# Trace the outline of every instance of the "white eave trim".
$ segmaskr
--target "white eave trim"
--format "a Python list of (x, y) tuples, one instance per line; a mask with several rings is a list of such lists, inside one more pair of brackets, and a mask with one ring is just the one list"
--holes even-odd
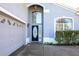
[(0, 6), (0, 11), (12, 17), (18, 21), (22, 22), (22, 23), (26, 24), (26, 22), (14, 15), (8, 11), (1, 7)]
[(69, 12), (75, 13), (76, 11), (76, 10), (72, 8), (62, 4), (55, 3), (54, 5), (56, 5), (65, 9), (66, 10), (71, 11)]

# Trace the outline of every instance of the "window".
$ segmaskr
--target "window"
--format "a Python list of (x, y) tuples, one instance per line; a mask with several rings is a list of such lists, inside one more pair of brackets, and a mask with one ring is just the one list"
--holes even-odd
[(64, 30), (69, 30), (73, 29), (73, 23), (72, 19), (68, 18), (64, 18), (64, 24), (63, 24), (64, 26)]
[(61, 18), (57, 20), (56, 23), (56, 31), (60, 31), (71, 30), (73, 29), (73, 20), (70, 18)]
[(42, 16), (41, 12), (33, 12), (32, 15), (32, 23), (34, 24), (38, 23), (36, 24), (41, 24), (42, 22)]

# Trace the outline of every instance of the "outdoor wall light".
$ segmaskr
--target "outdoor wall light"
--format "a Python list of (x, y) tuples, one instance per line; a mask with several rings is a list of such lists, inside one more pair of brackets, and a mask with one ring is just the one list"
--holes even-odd
[(76, 15), (79, 16), (79, 11), (76, 11)]
[(29, 27), (29, 25), (31, 24), (27, 23), (27, 27)]

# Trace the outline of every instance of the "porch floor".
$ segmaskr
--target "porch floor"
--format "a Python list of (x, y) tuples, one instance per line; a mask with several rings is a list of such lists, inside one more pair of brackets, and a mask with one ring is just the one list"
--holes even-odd
[(43, 45), (39, 43), (31, 43), (27, 45), (26, 44), (25, 48), (20, 51), (18, 51), (20, 52), (15, 55), (16, 56), (79, 56), (79, 46), (59, 46), (47, 45)]

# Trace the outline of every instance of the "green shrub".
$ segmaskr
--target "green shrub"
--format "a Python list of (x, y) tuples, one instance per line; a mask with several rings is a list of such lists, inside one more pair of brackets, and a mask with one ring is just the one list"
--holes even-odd
[(57, 31), (56, 34), (56, 42), (57, 40), (59, 44), (60, 44), (63, 38), (62, 36), (62, 32), (61, 31)]
[(78, 44), (79, 42), (79, 30), (67, 30), (65, 31), (56, 31), (56, 38), (55, 39), (58, 43), (59, 44), (75, 44), (73, 43)]

